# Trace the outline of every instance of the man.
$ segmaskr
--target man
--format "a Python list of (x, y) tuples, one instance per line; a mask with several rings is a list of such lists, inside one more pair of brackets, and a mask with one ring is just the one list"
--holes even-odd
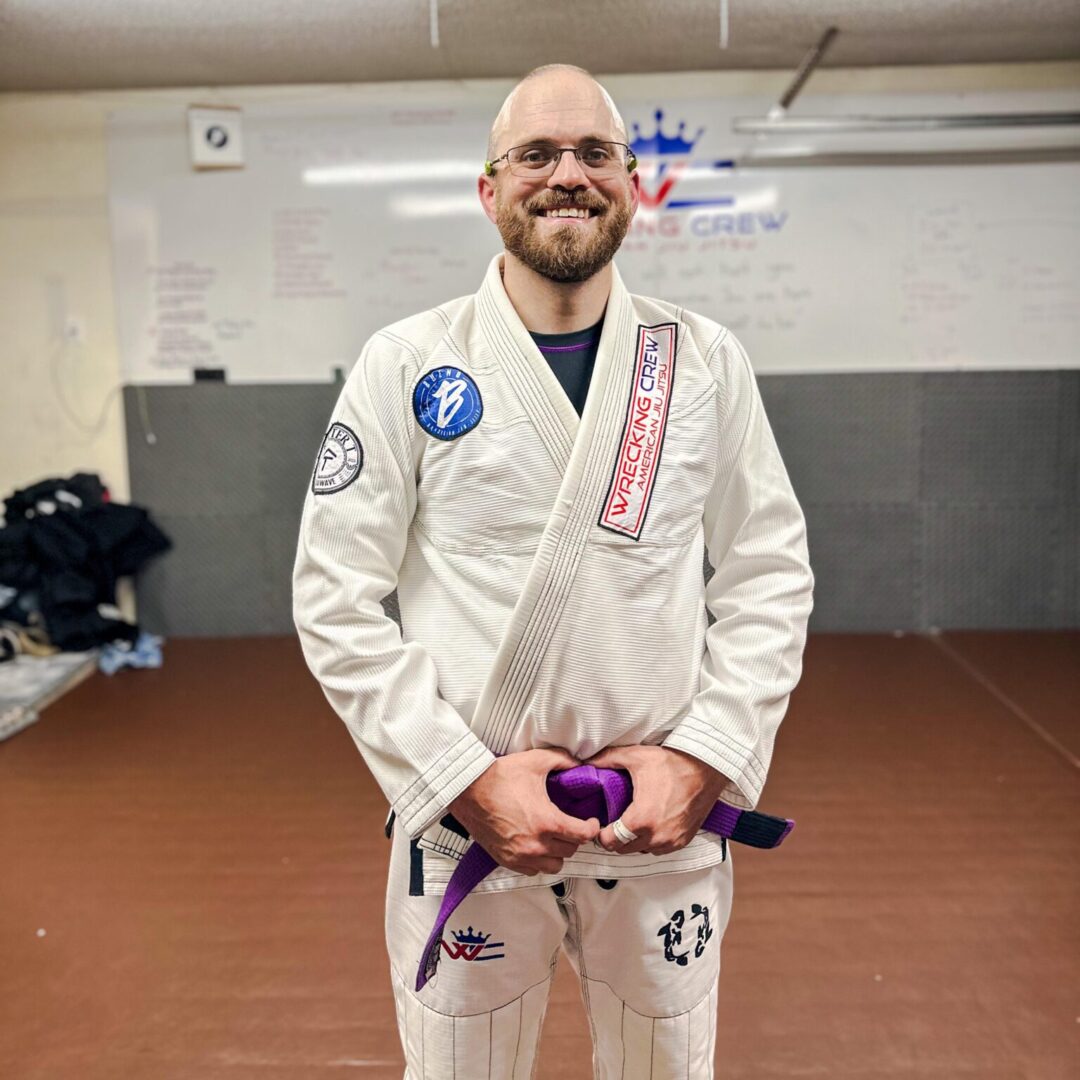
[[(558, 949), (565, 948), (581, 981), (598, 1077), (711, 1077), (720, 944), (731, 906), (731, 865), (724, 841), (698, 830), (716, 800), (751, 809), (760, 796), (775, 734), (800, 671), (812, 587), (802, 516), (768, 426), (745, 351), (725, 327), (671, 304), (628, 294), (611, 262), (638, 206), (639, 180), (622, 120), (605, 90), (581, 69), (556, 64), (530, 73), (509, 95), (494, 124), (478, 196), (505, 243), (478, 292), (387, 327), (368, 341), (344, 388), (320, 452), (304, 513), (294, 581), (295, 618), (309, 664), (348, 727), (395, 812), (385, 926), (408, 1077), (529, 1077)], [(584, 762), (631, 773), (634, 799), (607, 827), (561, 812), (547, 796), (545, 778)], [(415, 968), (450, 875), (472, 838), (501, 864), (460, 906), (446, 932), (437, 978), (417, 993)], [(397, 588), (401, 632), (379, 605)], [(706, 589), (701, 570), (705, 549), (715, 571)]]

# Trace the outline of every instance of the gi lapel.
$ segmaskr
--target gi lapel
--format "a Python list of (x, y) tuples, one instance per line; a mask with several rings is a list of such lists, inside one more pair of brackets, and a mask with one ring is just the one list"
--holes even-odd
[[(522, 405), (559, 472), (565, 476), (581, 422), (574, 408), (516, 312), (505, 291), (501, 274), (502, 254), (491, 261), (477, 298), (477, 310), (480, 324), (488, 346)], [(598, 354), (594, 380), (599, 372), (600, 358)]]
[[(611, 511), (612, 496), (626, 452), (637, 393), (630, 393), (647, 362), (645, 329), (659, 331), (668, 366), (661, 411), (665, 420), (674, 370), (676, 331), (674, 323), (648, 328), (639, 325), (630, 296), (614, 266), (611, 291), (585, 408), (580, 419), (510, 302), (500, 276), (501, 255), (492, 260), (476, 301), (479, 324), (488, 347), (534, 423), (535, 429), (563, 478), (532, 564), (472, 716), (472, 728), (497, 755), (517, 748), (512, 745), (551, 639), (567, 601), (591, 530)], [(420, 842), (421, 846), (460, 858), (469, 842), (450, 829), (436, 825)], [(639, 522), (644, 520), (648, 495), (637, 509)]]
[(537, 429), (564, 477), (529, 573), (477, 705), (471, 726), (497, 755), (508, 751), (549, 641), (567, 599), (591, 528), (596, 524), (610, 472), (612, 453), (623, 419), (634, 366), (635, 333), (630, 298), (614, 266), (611, 291), (586, 404), (580, 421), (558, 382), (515, 311), (503, 288), (497, 259), (492, 262), (479, 299), (480, 323), (506, 374), (531, 410), (535, 399), (541, 402), (533, 416)]

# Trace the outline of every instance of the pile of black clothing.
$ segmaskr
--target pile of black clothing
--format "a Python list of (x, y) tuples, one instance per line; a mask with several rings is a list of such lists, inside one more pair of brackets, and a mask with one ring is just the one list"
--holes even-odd
[(0, 529), (0, 625), (29, 628), (61, 651), (81, 651), (118, 641), (134, 643), (139, 635), (139, 627), (120, 618), (115, 606), (117, 579), (133, 574), (151, 558), (172, 548), (170, 540), (150, 519), (148, 512), (140, 507), (114, 503), (96, 474), (79, 473), (66, 480), (53, 477), (21, 490), (4, 500), (5, 522)]

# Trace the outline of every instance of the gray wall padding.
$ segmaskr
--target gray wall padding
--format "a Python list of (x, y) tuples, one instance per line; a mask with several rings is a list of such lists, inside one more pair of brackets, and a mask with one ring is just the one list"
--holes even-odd
[[(812, 629), (842, 632), (966, 628), (1058, 628), (1080, 625), (1080, 371), (993, 372), (763, 376), (759, 379), (767, 411), (807, 518), (817, 587)], [(132, 501), (148, 508), (177, 546), (139, 576), (140, 621), (148, 630), (175, 635), (254, 635), (291, 633), (290, 578), (300, 512), (315, 454), (341, 387), (333, 384), (245, 385), (198, 383), (190, 386), (125, 388)], [(135, 394), (143, 394), (155, 444), (146, 440)]]

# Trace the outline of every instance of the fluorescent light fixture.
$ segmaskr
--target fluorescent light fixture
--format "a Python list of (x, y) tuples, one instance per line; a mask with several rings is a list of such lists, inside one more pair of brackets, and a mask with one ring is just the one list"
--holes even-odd
[(1080, 112), (1043, 112), (1039, 113), (972, 114), (931, 116), (909, 115), (885, 116), (786, 117), (769, 119), (743, 117), (732, 120), (732, 129), (735, 133), (760, 135), (785, 134), (944, 130), (948, 129), (1064, 126), (1080, 124)]
[(391, 215), (402, 218), (413, 219), (483, 215), (483, 210), (478, 195), (472, 193), (468, 195), (424, 196), (404, 196), (390, 200), (387, 207)]
[(405, 183), (440, 182), (475, 179), (481, 175), (483, 166), (475, 161), (431, 159), (427, 161), (389, 162), (360, 162), (343, 165), (309, 167), (303, 170), (302, 177), (304, 183), (312, 186), (333, 185), (389, 185)]
[(763, 160), (775, 158), (804, 157), (809, 157), (819, 152), (816, 148), (808, 145), (793, 145), (786, 147), (775, 147), (755, 146), (748, 150), (744, 156), (739, 161), (740, 165), (757, 160)]

